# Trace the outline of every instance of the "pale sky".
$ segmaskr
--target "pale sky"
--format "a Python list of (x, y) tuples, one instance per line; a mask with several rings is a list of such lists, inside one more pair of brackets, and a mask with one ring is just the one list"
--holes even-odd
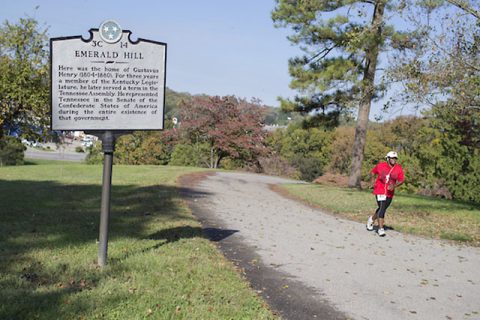
[[(48, 37), (56, 37), (82, 35), (89, 38), (88, 29), (99, 27), (104, 20), (113, 19), (125, 30), (131, 30), (133, 39), (138, 37), (167, 43), (167, 86), (172, 90), (194, 94), (225, 95), (233, 94), (243, 98), (259, 98), (267, 105), (278, 106), (277, 96), (292, 97), (296, 93), (289, 88), (288, 59), (301, 53), (298, 48), (291, 46), (287, 38), (288, 30), (274, 28), (270, 15), (276, 3), (272, 0), (175, 0), (100, 1), (86, 0), (12, 0), (3, 2), (0, 12), (0, 21), (16, 22), (21, 17), (30, 16), (49, 28)], [(381, 103), (373, 104), (370, 118), (372, 119), (378, 114)]]

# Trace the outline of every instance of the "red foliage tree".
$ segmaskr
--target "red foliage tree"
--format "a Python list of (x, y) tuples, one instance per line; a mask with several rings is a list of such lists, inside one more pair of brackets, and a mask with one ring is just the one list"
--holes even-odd
[(241, 160), (249, 164), (258, 164), (258, 157), (267, 153), (268, 151), (264, 143), (266, 132), (262, 129), (264, 108), (256, 101), (248, 102), (233, 96), (218, 97), (198, 96), (188, 101), (184, 101), (180, 107), (180, 119), (179, 134), (193, 143), (207, 143), (210, 149), (210, 168), (217, 168), (222, 158), (229, 157)]

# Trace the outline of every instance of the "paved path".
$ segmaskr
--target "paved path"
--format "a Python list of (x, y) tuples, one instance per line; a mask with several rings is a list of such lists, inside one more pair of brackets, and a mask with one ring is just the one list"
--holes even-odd
[[(291, 312), (283, 313), (286, 318), (297, 319), (309, 318), (326, 319), (350, 318), (357, 319), (422, 319), (480, 319), (480, 248), (456, 246), (442, 241), (428, 240), (391, 231), (383, 239), (366, 230), (363, 224), (337, 218), (282, 197), (269, 189), (268, 185), (293, 182), (278, 178), (239, 173), (218, 173), (200, 182), (194, 189), (203, 196), (195, 200), (199, 207), (206, 208), (214, 217), (221, 228), (234, 230), (228, 238), (254, 249), (262, 263), (273, 272), (281, 272), (291, 279), (298, 280), (306, 290), (313, 290), (318, 295), (307, 297), (321, 304), (326, 302), (339, 313), (293, 316), (296, 306), (289, 306)], [(280, 287), (280, 283), (272, 285)]]

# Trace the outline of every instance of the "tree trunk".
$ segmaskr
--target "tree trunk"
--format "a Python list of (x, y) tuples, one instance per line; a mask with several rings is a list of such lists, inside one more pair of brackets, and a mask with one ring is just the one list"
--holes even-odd
[(215, 169), (219, 167), (219, 164), (222, 158), (220, 155), (217, 155), (217, 157), (215, 163)]
[(371, 101), (374, 95), (374, 83), (377, 63), (382, 34), (382, 26), (385, 3), (384, 0), (381, 0), (376, 3), (372, 23), (372, 29), (374, 32), (374, 38), (371, 44), (366, 51), (366, 66), (362, 83), (362, 95), (359, 106), (358, 116), (354, 142), (352, 153), (352, 161), (351, 170), (348, 183), (349, 187), (354, 187), (361, 188), (361, 171), (364, 153), (369, 116)]
[(214, 168), (214, 162), (215, 164), (214, 158), (215, 154), (214, 149), (215, 148), (211, 147), (210, 152), (210, 164), (209, 168)]

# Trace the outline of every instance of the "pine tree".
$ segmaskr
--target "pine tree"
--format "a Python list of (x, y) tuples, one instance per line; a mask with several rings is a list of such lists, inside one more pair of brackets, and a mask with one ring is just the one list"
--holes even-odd
[(282, 100), (282, 108), (304, 112), (319, 111), (326, 113), (330, 110), (337, 114), (349, 108), (358, 107), (358, 114), (352, 156), (352, 164), (349, 182), (350, 187), (360, 187), (362, 165), (371, 101), (377, 97), (383, 86), (375, 83), (379, 53), (388, 48), (405, 49), (411, 47), (410, 34), (395, 32), (394, 27), (386, 25), (385, 18), (386, 10), (393, 12), (398, 9), (396, 1), (379, 0), (278, 0), (276, 6), (272, 13), (272, 18), (277, 27), (290, 27), (294, 33), (287, 38), (295, 45), (299, 45), (304, 52), (305, 56), (289, 59), (289, 72), (293, 79), (290, 86), (300, 92), (300, 96), (295, 97), (294, 101)]

